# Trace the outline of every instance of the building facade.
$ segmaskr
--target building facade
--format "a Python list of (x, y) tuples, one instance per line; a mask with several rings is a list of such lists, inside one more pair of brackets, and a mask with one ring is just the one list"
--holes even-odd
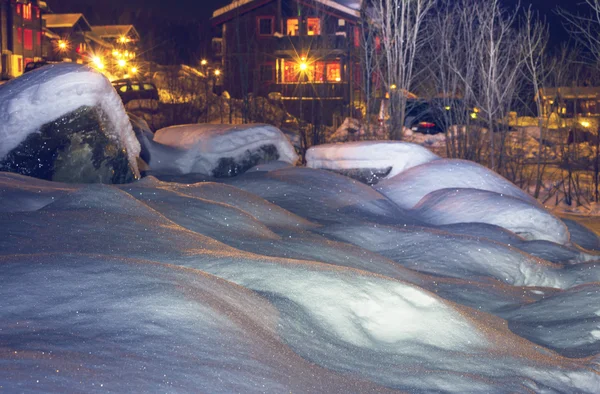
[(214, 56), (221, 66), (220, 78), (224, 88), (234, 97), (240, 98), (250, 94), (261, 96), (280, 97), (288, 111), (304, 120), (314, 124), (330, 124), (335, 116), (343, 117), (351, 114), (354, 88), (360, 84), (360, 69), (357, 56), (360, 47), (358, 22), (360, 18), (360, 1), (328, 0), (237, 0), (213, 13), (212, 22), (215, 32), (213, 43)]
[(25, 65), (30, 62), (42, 60), (42, 39), (43, 33), (42, 8), (45, 3), (37, 0), (0, 0), (0, 75), (2, 79), (7, 79), (19, 76), (23, 73)]

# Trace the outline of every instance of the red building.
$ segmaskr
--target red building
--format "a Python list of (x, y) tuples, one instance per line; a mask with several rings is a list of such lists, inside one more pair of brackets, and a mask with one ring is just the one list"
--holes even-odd
[(250, 94), (265, 96), (275, 93), (280, 95), (288, 111), (312, 123), (331, 123), (334, 116), (347, 116), (352, 111), (353, 91), (360, 82), (360, 73), (357, 56), (360, 46), (358, 24), (361, 17), (360, 8), (363, 2), (359, 0), (237, 0), (213, 13), (212, 24), (215, 30), (213, 45), (215, 60), (220, 63), (223, 88), (236, 98)]
[(42, 59), (42, 36), (43, 32), (42, 11), (41, 6), (45, 6), (44, 2), (36, 0), (0, 0), (0, 48), (1, 52), (0, 75), (2, 79), (7, 79), (19, 76), (23, 73), (24, 68), (27, 63), (40, 60)]

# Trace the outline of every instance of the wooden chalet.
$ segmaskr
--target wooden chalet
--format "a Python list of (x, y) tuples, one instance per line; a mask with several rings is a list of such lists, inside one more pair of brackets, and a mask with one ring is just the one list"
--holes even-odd
[(212, 24), (215, 31), (213, 50), (221, 68), (219, 77), (225, 89), (234, 97), (243, 97), (249, 94), (257, 96), (280, 96), (288, 111), (313, 124), (331, 124), (334, 116), (343, 117), (350, 114), (354, 88), (360, 84), (360, 72), (357, 55), (360, 46), (358, 24), (361, 17), (361, 0), (237, 0), (215, 11), (212, 16)]
[(41, 8), (46, 6), (44, 2), (36, 0), (0, 0), (0, 76), (4, 79), (16, 77), (23, 73), (25, 65), (30, 62), (41, 60), (42, 56), (42, 36), (43, 28)]

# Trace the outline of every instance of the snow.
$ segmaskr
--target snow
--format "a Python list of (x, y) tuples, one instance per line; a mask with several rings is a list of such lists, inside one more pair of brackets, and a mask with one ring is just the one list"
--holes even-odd
[(37, 69), (0, 86), (0, 160), (31, 134), (39, 131), (40, 127), (83, 106), (100, 107), (107, 116), (112, 126), (107, 128), (108, 137), (119, 142), (119, 145), (126, 148), (129, 162), (136, 174), (139, 174), (135, 158), (139, 156), (140, 146), (133, 132), (121, 100), (108, 79), (101, 74), (86, 66), (68, 63), (60, 63)]
[(384, 180), (376, 186), (377, 190), (399, 206), (406, 209), (412, 208), (427, 194), (437, 190), (449, 188), (470, 188), (490, 191), (514, 197), (533, 204), (539, 204), (533, 198), (501, 176), (490, 170), (476, 163), (464, 160), (450, 159), (442, 159), (429, 162), (409, 169), (390, 179)]
[(438, 159), (440, 158), (425, 148), (415, 144), (390, 141), (367, 141), (363, 142), (351, 142), (339, 144), (329, 144), (314, 146), (308, 149), (306, 155), (307, 167), (334, 170), (361, 169), (373, 169), (384, 170), (391, 167), (390, 172), (383, 179), (391, 178), (410, 168)]
[[(0, 172), (0, 315), (0, 381), (7, 392), (150, 391), (181, 392), (450, 392), (563, 392), (596, 393), (600, 384), (600, 268), (599, 253), (543, 240), (531, 241), (497, 225), (484, 223), (426, 224), (427, 213), (400, 207), (370, 186), (330, 171), (289, 166), (276, 161), (235, 177), (213, 179), (201, 174), (175, 174), (157, 171), (139, 181), (122, 185), (64, 185)], [(530, 209), (535, 230), (551, 232), (558, 224), (540, 206), (516, 196), (498, 198), (498, 191), (482, 189), (471, 197), (483, 208)], [(490, 172), (459, 162), (458, 175), (473, 174), (476, 184), (517, 194), (509, 183)], [(573, 244), (581, 240), (593, 248), (595, 234), (568, 222)], [(406, 170), (388, 181), (399, 187), (398, 179), (416, 170), (446, 162), (438, 171), (457, 167), (452, 161), (436, 160)], [(469, 210), (451, 206), (446, 212), (472, 221)], [(163, 151), (165, 160), (178, 158), (182, 151), (171, 146)], [(419, 171), (431, 181), (433, 172)]]
[[(191, 124), (168, 127), (158, 130), (154, 136), (154, 142), (167, 147), (167, 155), (158, 153), (157, 157), (165, 157), (161, 159), (151, 159), (150, 166), (153, 170), (166, 171), (172, 171), (183, 174), (192, 173), (200, 173), (212, 176), (221, 159), (232, 158), (237, 161), (243, 160), (247, 154), (259, 149), (264, 146), (272, 145), (277, 149), (278, 160), (294, 165), (298, 159), (293, 147), (285, 136), (280, 130), (273, 126), (262, 124), (236, 125)], [(164, 148), (159, 146), (156, 150), (164, 153)], [(180, 151), (175, 155), (170, 153)], [(151, 149), (151, 156), (155, 153)]]
[(484, 190), (459, 188), (437, 190), (426, 195), (413, 209), (423, 221), (435, 225), (440, 225), (471, 222), (485, 223), (500, 226), (528, 240), (546, 240), (561, 244), (569, 243), (569, 233), (566, 225), (556, 217), (544, 209), (530, 203), (514, 197)]

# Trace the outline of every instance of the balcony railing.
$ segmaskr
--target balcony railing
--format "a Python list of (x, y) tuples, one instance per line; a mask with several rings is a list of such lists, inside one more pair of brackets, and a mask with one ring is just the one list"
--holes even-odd
[(286, 83), (284, 84), (277, 84), (272, 86), (272, 91), (280, 92), (283, 98), (288, 100), (299, 99), (301, 98), (306, 99), (318, 98), (326, 100), (329, 99), (346, 99), (348, 95), (348, 85), (345, 83)]
[(295, 53), (322, 51), (343, 51), (345, 52), (351, 49), (351, 43), (345, 35), (320, 35), (316, 36), (284, 36), (277, 39), (276, 51), (281, 52), (293, 51)]

